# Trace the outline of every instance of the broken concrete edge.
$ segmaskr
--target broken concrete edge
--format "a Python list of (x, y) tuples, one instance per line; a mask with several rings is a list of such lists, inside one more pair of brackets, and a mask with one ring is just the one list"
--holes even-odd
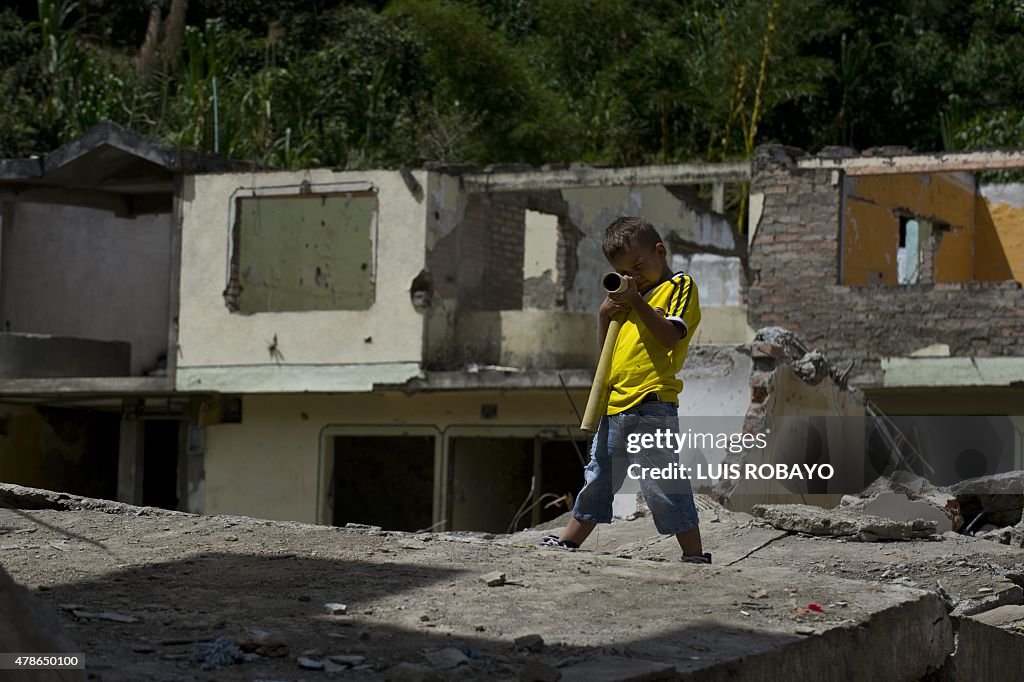
[(157, 515), (186, 515), (186, 513), (159, 508), (138, 506), (123, 503), (37, 488), (28, 487), (6, 483), (0, 483), (0, 505), (13, 509), (24, 510), (94, 511), (116, 514)]
[(953, 628), (942, 601), (937, 594), (910, 588), (898, 588), (906, 591), (907, 599), (875, 614), (869, 625), (846, 622), (797, 640), (790, 644), (677, 675), (676, 679), (698, 682), (725, 682), (736, 679), (841, 681), (878, 678), (881, 664), (885, 665), (885, 678), (896, 680), (919, 680), (942, 668), (955, 646)]
[(856, 511), (839, 508), (828, 510), (808, 505), (793, 504), (769, 505), (754, 505), (751, 511), (752, 515), (778, 529), (819, 536), (840, 537), (853, 541), (872, 542), (884, 540), (909, 540), (930, 538), (936, 535), (936, 522), (920, 519), (902, 521), (862, 514)]

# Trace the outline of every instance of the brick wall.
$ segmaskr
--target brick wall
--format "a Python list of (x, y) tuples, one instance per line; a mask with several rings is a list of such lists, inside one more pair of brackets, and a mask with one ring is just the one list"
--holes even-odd
[(781, 326), (793, 330), (811, 347), (821, 348), (837, 364), (855, 361), (850, 380), (861, 387), (879, 386), (882, 380), (879, 358), (906, 355), (923, 347), (939, 343), (948, 344), (952, 356), (987, 356), (1024, 354), (1024, 291), (1018, 282), (974, 282), (893, 286), (847, 286), (838, 284), (841, 184), (831, 170), (797, 170), (795, 160), (802, 152), (778, 146), (760, 147), (754, 163), (751, 193), (764, 193), (763, 211), (749, 254), (752, 282), (748, 293), (750, 325), (754, 327)]
[(515, 194), (474, 194), (469, 196), (463, 220), (457, 229), (459, 233), (458, 270), (458, 306), (464, 310), (502, 310), (522, 308), (525, 216), (525, 201)]

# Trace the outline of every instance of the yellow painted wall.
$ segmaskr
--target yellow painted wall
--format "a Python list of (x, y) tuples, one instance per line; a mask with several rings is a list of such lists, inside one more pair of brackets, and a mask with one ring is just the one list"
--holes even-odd
[(974, 279), (974, 259), (975, 229), (955, 229), (949, 232), (932, 233), (933, 239), (938, 239), (938, 245), (933, 258), (933, 281), (938, 282), (962, 282)]
[[(843, 250), (843, 263), (844, 283), (852, 285), (877, 284), (897, 284), (897, 264), (896, 255), (899, 244), (899, 222), (890, 209), (848, 195), (845, 205), (845, 224)], [(872, 273), (882, 273), (881, 283)]]
[(116, 473), (118, 416), (107, 413), (0, 403), (0, 481), (22, 485), (97, 497), (112, 497), (116, 491)]
[[(243, 421), (239, 424), (221, 424), (207, 427), (205, 463), (205, 513), (248, 515), (271, 519), (316, 522), (318, 495), (317, 481), (321, 430), (329, 426), (368, 426), (368, 436), (376, 425), (427, 425), (442, 429), (454, 425), (498, 426), (561, 425), (578, 426), (578, 420), (562, 390), (519, 390), (515, 391), (463, 391), (456, 393), (423, 393), (410, 395), (378, 392), (362, 395), (249, 395), (243, 397)], [(496, 403), (500, 406), (495, 419), (481, 419), (481, 404)], [(587, 391), (575, 390), (572, 397), (581, 411), (587, 400)]]
[(1024, 208), (1000, 202), (991, 202), (982, 196), (977, 198), (977, 223), (978, 229), (975, 258), (976, 279), (1000, 281), (1013, 279), (1024, 283)]
[[(934, 260), (934, 279), (940, 282), (965, 281), (972, 279), (974, 266), (975, 186), (970, 176), (946, 173), (942, 174), (900, 174), (896, 175), (847, 177), (845, 186), (844, 233), (843, 253), (844, 261), (844, 283), (855, 285), (875, 283), (897, 284), (897, 267), (896, 252), (899, 246), (899, 211), (909, 212), (926, 220), (943, 222), (951, 226), (951, 231), (943, 235)], [(871, 278), (871, 272), (882, 273), (882, 282)]]
[(42, 466), (44, 459), (43, 432), (49, 427), (41, 416), (34, 408), (10, 405), (0, 407), (0, 421), (4, 422), (3, 435), (0, 435), (0, 481), (33, 487), (47, 488), (51, 483)]

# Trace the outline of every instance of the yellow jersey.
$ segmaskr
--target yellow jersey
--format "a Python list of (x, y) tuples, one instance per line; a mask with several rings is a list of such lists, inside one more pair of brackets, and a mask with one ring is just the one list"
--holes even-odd
[(631, 311), (622, 325), (613, 351), (609, 379), (608, 415), (616, 414), (637, 405), (647, 394), (656, 393), (661, 401), (676, 402), (684, 384), (678, 376), (687, 354), (689, 343), (700, 321), (700, 312), (697, 288), (691, 277), (683, 273), (677, 273), (669, 279), (655, 286), (643, 296), (647, 303), (669, 320), (684, 327), (685, 333), (673, 348), (665, 348), (639, 319), (635, 310)]

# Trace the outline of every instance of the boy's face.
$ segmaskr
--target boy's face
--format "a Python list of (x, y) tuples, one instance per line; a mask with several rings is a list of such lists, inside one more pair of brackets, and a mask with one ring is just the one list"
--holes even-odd
[(659, 242), (653, 248), (635, 245), (621, 251), (609, 260), (612, 266), (618, 274), (631, 276), (635, 281), (639, 292), (644, 293), (652, 287), (661, 281), (666, 267), (667, 252), (663, 243)]

